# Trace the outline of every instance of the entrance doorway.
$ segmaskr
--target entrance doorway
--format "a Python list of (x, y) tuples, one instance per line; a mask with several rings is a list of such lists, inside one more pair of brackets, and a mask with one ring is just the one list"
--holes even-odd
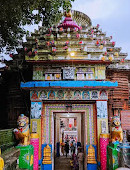
[[(44, 145), (49, 144), (52, 149), (52, 169), (54, 170), (54, 167), (57, 164), (55, 160), (57, 160), (54, 158), (58, 158), (58, 159), (62, 158), (62, 154), (60, 157), (61, 152), (60, 151), (60, 119), (64, 118), (68, 118), (68, 117), (77, 119), (77, 142), (77, 143), (80, 142), (84, 152), (84, 169), (86, 169), (87, 162), (86, 155), (86, 149), (88, 146), (88, 145), (92, 144), (96, 146), (97, 139), (96, 130), (96, 125), (97, 127), (96, 120), (96, 113), (93, 107), (93, 104), (71, 104), (71, 109), (68, 109), (68, 104), (43, 104), (43, 106), (41, 118), (41, 132), (42, 144)], [(60, 161), (63, 166), (64, 165), (65, 164)], [(69, 165), (67, 162), (67, 166)], [(79, 120), (80, 123), (78, 123)], [(57, 170), (59, 169), (57, 169), (55, 168)]]
[[(86, 139), (85, 132), (85, 118), (84, 120), (85, 114), (83, 113), (78, 113), (74, 112), (68, 113), (64, 113), (60, 112), (62, 113), (54, 113), (54, 150), (55, 160), (54, 164), (55, 166), (55, 170), (63, 169), (70, 170), (72, 165), (71, 162), (74, 152), (77, 156), (78, 150), (79, 146), (81, 150), (81, 147), (83, 152), (85, 149), (85, 143)], [(69, 150), (67, 154), (66, 153), (66, 142), (69, 146)], [(77, 161), (77, 165), (78, 167), (78, 163)], [(62, 167), (62, 168), (60, 167), (61, 165)]]

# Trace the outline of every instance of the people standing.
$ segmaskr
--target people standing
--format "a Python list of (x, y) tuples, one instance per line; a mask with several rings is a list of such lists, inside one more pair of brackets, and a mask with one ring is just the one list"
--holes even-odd
[(69, 146), (68, 142), (65, 143), (65, 148), (66, 156), (67, 158), (67, 154), (69, 153)]
[(73, 142), (72, 140), (71, 147), (71, 155), (75, 153), (75, 147)]
[(61, 144), (61, 151), (64, 157), (64, 152), (65, 144), (63, 141)]
[(84, 155), (81, 149), (80, 150), (78, 154), (78, 158), (79, 166), (79, 170), (83, 170), (83, 161)]
[(73, 166), (74, 170), (79, 170), (77, 169), (81, 170), (78, 168), (78, 164), (77, 155), (75, 154), (75, 150), (72, 156), (73, 164)]

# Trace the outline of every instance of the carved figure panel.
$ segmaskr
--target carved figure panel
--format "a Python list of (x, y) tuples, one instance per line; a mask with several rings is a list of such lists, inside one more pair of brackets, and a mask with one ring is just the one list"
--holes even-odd
[(63, 70), (63, 79), (74, 79), (74, 68), (66, 68), (64, 69)]

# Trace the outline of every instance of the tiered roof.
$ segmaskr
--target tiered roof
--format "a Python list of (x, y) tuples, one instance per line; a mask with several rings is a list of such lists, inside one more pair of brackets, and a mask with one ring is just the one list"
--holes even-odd
[[(64, 61), (64, 62), (74, 61), (83, 62), (81, 61), (90, 62), (109, 63), (113, 61), (114, 62), (118, 62), (124, 59), (127, 55), (127, 53), (123, 53), (121, 52), (121, 48), (117, 47), (115, 47), (115, 43), (116, 42), (112, 41), (112, 36), (108, 37), (107, 37), (105, 32), (102, 32), (102, 28), (101, 30), (98, 23), (97, 26), (93, 26), (92, 27), (90, 18), (86, 15), (77, 11), (73, 11), (73, 17), (69, 14), (68, 13), (65, 19), (62, 23), (57, 25), (58, 26), (53, 25), (50, 29), (46, 30), (44, 27), (40, 27), (38, 31), (35, 31), (35, 33), (32, 33), (30, 37), (27, 37), (27, 42), (23, 44), (25, 49), (25, 59), (29, 62), (47, 62), (47, 61), (51, 62)], [(78, 24), (80, 19), (82, 25), (78, 26), (76, 22), (74, 22), (72, 18), (76, 19), (77, 17)]]

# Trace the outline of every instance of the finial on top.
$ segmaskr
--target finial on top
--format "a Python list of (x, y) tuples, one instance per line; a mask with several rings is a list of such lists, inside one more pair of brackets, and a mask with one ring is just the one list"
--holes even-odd
[(66, 10), (65, 15), (67, 17), (72, 17), (72, 14), (70, 9), (68, 12)]

